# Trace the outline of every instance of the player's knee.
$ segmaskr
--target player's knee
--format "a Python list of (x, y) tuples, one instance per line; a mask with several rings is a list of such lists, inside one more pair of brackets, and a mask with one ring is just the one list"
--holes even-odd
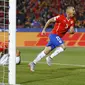
[(48, 50), (44, 50), (44, 52), (46, 55), (50, 52)]
[(63, 50), (66, 50), (66, 47), (63, 47)]
[(61, 46), (63, 49), (64, 51), (66, 48), (66, 47), (63, 43)]
[(44, 52), (46, 55), (49, 54), (50, 50), (51, 52), (51, 47), (45, 47)]

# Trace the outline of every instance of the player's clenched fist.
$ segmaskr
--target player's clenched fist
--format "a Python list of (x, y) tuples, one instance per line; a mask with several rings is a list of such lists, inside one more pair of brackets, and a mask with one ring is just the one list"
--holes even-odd
[(46, 31), (44, 30), (42, 30), (41, 34), (44, 35), (46, 34)]

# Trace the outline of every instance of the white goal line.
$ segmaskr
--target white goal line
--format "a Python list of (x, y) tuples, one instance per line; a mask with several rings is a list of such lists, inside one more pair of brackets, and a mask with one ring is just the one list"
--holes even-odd
[[(0, 83), (0, 85), (10, 85), (7, 83)], [(13, 84), (14, 85), (22, 85), (20, 84)], [(12, 85), (12, 84), (11, 84), (11, 85)]]
[[(85, 65), (75, 64), (67, 64), (55, 63), (51, 63), (55, 65), (68, 66), (74, 66), (81, 67), (85, 67)], [(32, 62), (30, 61), (22, 61), (20, 62), (27, 63)], [(40, 64), (48, 64), (45, 62), (37, 62)]]

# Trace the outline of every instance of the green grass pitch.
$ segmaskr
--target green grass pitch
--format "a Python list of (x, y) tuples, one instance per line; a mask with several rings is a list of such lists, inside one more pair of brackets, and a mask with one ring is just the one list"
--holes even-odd
[[(17, 77), (16, 75), (17, 84), (26, 85), (85, 85), (85, 49), (84, 47), (80, 48), (80, 47), (71, 48), (67, 48), (64, 52), (59, 54), (58, 56), (54, 57), (53, 62), (53, 64), (50, 68), (46, 63), (45, 58), (44, 58), (38, 63), (37, 64), (35, 70), (35, 72), (30, 72), (29, 68), (28, 67), (28, 63), (34, 59), (38, 53), (42, 51), (45, 48), (41, 47), (30, 47), (26, 48), (17, 48), (20, 49), (21, 53), (21, 59), (22, 61), (20, 65), (17, 65)], [(0, 75), (1, 77), (1, 72)]]

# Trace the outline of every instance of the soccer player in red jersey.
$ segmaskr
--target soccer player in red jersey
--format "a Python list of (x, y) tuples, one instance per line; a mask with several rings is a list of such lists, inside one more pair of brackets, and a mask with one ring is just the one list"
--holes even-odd
[(37, 57), (32, 61), (34, 62), (29, 63), (30, 70), (33, 72), (36, 64), (38, 62), (44, 57), (48, 54), (54, 49), (56, 50), (51, 54), (51, 55), (46, 58), (46, 61), (49, 66), (51, 66), (53, 57), (57, 56), (57, 55), (65, 50), (64, 40), (63, 42), (62, 38), (69, 29), (69, 31), (72, 35), (74, 32), (74, 20), (72, 18), (74, 17), (75, 11), (74, 7), (70, 6), (68, 8), (67, 6), (66, 13), (65, 14), (59, 15), (56, 16), (50, 19), (46, 22), (45, 26), (42, 31), (42, 34), (45, 34), (47, 32), (45, 31), (47, 27), (48, 27), (51, 22), (55, 22), (55, 24), (53, 30), (52, 30), (50, 35), (49, 36), (49, 41), (45, 48), (42, 52), (37, 55)]

